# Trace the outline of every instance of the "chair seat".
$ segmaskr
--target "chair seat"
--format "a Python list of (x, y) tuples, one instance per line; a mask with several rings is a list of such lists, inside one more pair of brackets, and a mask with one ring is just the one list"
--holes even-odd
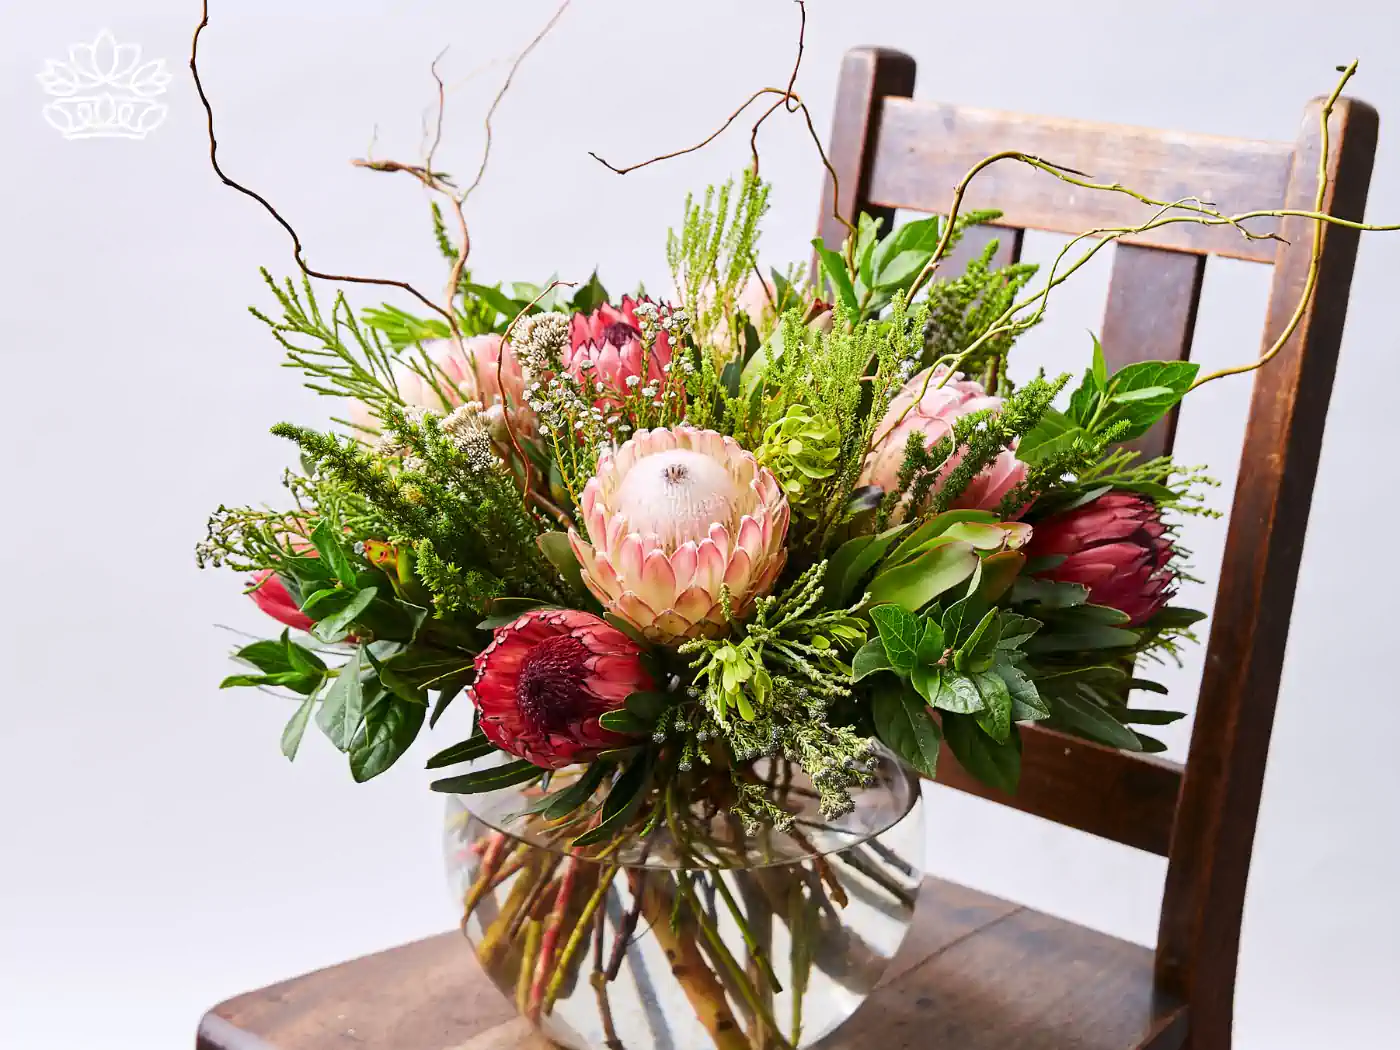
[[(1185, 1043), (1186, 1009), (1152, 990), (1152, 951), (942, 880), (928, 879), (922, 889), (915, 926), (875, 992), (849, 1023), (821, 1044), (820, 1050), (854, 1050), (869, 1046), (892, 1050), (1176, 1050)], [(540, 1050), (547, 1045), (515, 1017), (515, 1011), (482, 974), (458, 932), (452, 932), (349, 962), (231, 999), (210, 1011), (201, 1022), (196, 1050), (332, 1050), (368, 1046), (380, 1050)]]

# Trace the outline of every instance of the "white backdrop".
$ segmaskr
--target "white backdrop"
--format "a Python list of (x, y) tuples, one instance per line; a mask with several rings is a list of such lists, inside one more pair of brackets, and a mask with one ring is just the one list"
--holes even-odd
[[(284, 417), (316, 421), (326, 408), (278, 367), (278, 350), (243, 306), (267, 301), (255, 268), (291, 269), (287, 239), (253, 203), (218, 185), (206, 162), (202, 116), (184, 68), (195, 0), (77, 0), (39, 6), (11, 2), (1, 11), (0, 322), (4, 689), (0, 744), (0, 1046), (25, 1050), (187, 1047), (202, 1009), (236, 992), (450, 926), (438, 855), (439, 800), (426, 792), (420, 757), (453, 738), (451, 724), (383, 779), (359, 788), (319, 737), (289, 767), (276, 747), (287, 709), (268, 695), (216, 691), (234, 637), (213, 625), (266, 630), (232, 575), (196, 572), (190, 550), (215, 504), (275, 499), (288, 448), (266, 430)], [(1363, 244), (1294, 620), (1245, 920), (1237, 1031), (1243, 1050), (1382, 1046), (1393, 1029), (1400, 949), (1395, 676), (1386, 667), (1393, 610), (1388, 525), (1400, 511), (1392, 449), (1400, 342), (1392, 319), (1400, 237), (1373, 236)], [(785, 0), (579, 0), (528, 64), (499, 114), (493, 166), (471, 208), (477, 273), (489, 279), (585, 278), (596, 263), (612, 286), (664, 285), (663, 235), (685, 192), (737, 170), (746, 157), (743, 131), (703, 153), (619, 179), (586, 157), (590, 148), (622, 163), (694, 141), (754, 87), (787, 78), (797, 11)], [(1354, 94), (1400, 114), (1400, 10), (1384, 0), (1242, 0), (1158, 5), (1008, 0), (991, 7), (884, 0), (814, 0), (802, 89), (826, 133), (840, 52), (862, 42), (903, 46), (921, 61), (918, 95), (980, 105), (1227, 134), (1292, 139), (1304, 101), (1331, 88), (1336, 63), (1362, 58)], [(442, 282), (420, 192), (407, 180), (353, 170), (346, 161), (367, 151), (413, 160), (433, 93), (427, 65), (444, 43), (450, 92), (443, 167), (473, 169), (482, 144), (480, 118), (508, 59), (549, 15), (552, 1), (216, 0), (203, 69), (217, 106), (226, 167), (280, 204), (321, 268)], [(930, 861), (937, 872), (1144, 943), (1154, 938), (1162, 862), (936, 789), (931, 795)], [(169, 119), (145, 140), (66, 141), (44, 121), (37, 71), (104, 27), (170, 64)], [(773, 120), (764, 134), (764, 173), (778, 185), (764, 248), (770, 262), (804, 258), (816, 215), (821, 170), (796, 121)], [(1246, 264), (1211, 264), (1197, 355), (1210, 363), (1248, 359), (1256, 351), (1268, 274)], [(1023, 364), (1081, 362), (1103, 303), (1107, 272), (1102, 266), (1061, 297), (1053, 319), (1024, 343)], [(1215, 384), (1187, 406), (1182, 457), (1233, 469), (1248, 381)], [(1369, 214), (1400, 218), (1400, 134), (1384, 126)], [(1209, 522), (1186, 530), (1203, 575), (1213, 575), (1223, 529)], [(1199, 674), (1195, 659), (1170, 680), (1188, 698)], [(1027, 253), (1042, 259), (1056, 242), (1032, 236)]]

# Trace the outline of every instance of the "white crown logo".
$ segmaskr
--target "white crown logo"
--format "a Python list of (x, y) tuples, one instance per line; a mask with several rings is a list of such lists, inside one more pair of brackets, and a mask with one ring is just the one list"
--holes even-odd
[(59, 97), (42, 109), (46, 121), (69, 139), (115, 137), (141, 140), (165, 120), (169, 107), (154, 99), (165, 92), (172, 78), (163, 59), (141, 63), (142, 50), (139, 45), (117, 44), (111, 32), (104, 29), (91, 44), (71, 45), (68, 62), (49, 60), (37, 77), (47, 94)]

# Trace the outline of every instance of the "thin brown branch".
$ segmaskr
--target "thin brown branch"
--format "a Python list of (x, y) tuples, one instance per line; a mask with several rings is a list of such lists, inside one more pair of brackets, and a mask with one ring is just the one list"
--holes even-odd
[(493, 142), (493, 129), (492, 122), (497, 109), (513, 83), (514, 78), (524, 61), (551, 31), (570, 5), (571, 0), (563, 0), (563, 2), (540, 31), (519, 54), (514, 61), (501, 87), (488, 110), (484, 121), (485, 133), (485, 143), (479, 167), (473, 181), (460, 195), (459, 202), (464, 202), (480, 184), (487, 169)]
[(423, 304), (445, 318), (454, 332), (459, 332), (457, 321), (451, 310), (445, 308), (425, 295), (411, 284), (402, 280), (330, 273), (314, 269), (307, 263), (302, 242), (296, 230), (265, 196), (231, 178), (223, 169), (218, 158), (218, 145), (213, 108), (203, 85), (198, 65), (198, 52), (201, 35), (210, 23), (208, 0), (202, 2), (202, 17), (193, 34), (189, 66), (196, 90), (206, 116), (210, 163), (215, 173), (223, 184), (253, 199), (285, 230), (292, 242), (294, 258), (301, 271), (309, 277), (333, 282), (395, 287), (407, 292)]
[(800, 10), (800, 23), (797, 48), (797, 53), (793, 68), (787, 87), (788, 100), (787, 105), (788, 112), (797, 112), (792, 102), (797, 78), (805, 50), (805, 32), (807, 21), (807, 12), (804, 0), (795, 0)]
[(434, 156), (442, 141), (445, 110), (445, 84), (438, 70), (438, 65), (449, 49), (445, 46), (438, 54), (430, 65), (430, 73), (437, 87), (437, 111), (434, 136), (426, 152), (424, 168), (431, 173)]

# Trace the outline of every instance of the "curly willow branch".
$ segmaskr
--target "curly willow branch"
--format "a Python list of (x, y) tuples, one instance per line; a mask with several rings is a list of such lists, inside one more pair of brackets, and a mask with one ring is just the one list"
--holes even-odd
[(286, 232), (292, 240), (294, 259), (303, 273), (310, 277), (333, 282), (395, 287), (407, 292), (423, 304), (445, 318), (452, 330), (460, 336), (457, 320), (452, 311), (435, 302), (408, 282), (395, 279), (333, 274), (316, 270), (307, 263), (302, 242), (296, 230), (264, 196), (229, 177), (220, 165), (213, 109), (202, 82), (198, 66), (198, 51), (201, 34), (208, 27), (210, 20), (208, 0), (203, 0), (202, 17), (193, 34), (189, 66), (198, 96), (205, 112), (209, 145), (209, 155), (212, 168), (223, 184), (251, 198), (260, 204)]

